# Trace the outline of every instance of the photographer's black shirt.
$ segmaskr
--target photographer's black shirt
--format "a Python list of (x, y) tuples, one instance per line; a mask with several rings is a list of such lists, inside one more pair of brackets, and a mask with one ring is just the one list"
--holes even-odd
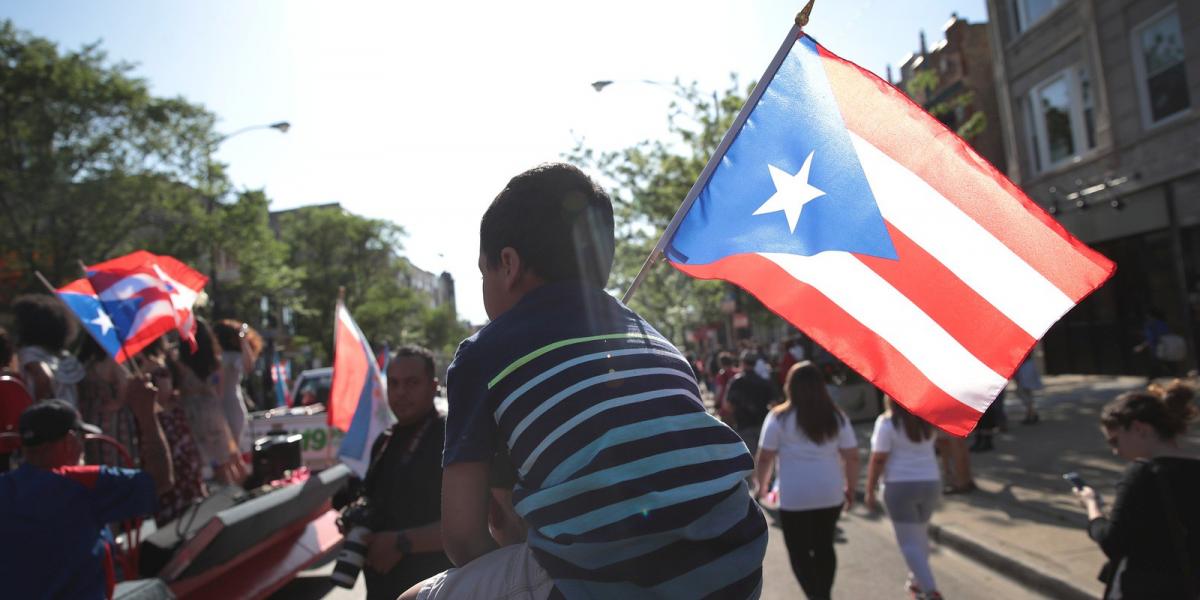
[[(430, 524), (439, 521), (442, 477), (441, 456), (444, 439), (444, 418), (435, 412), (431, 417), (433, 421), (427, 425), (425, 420), (406, 426), (394, 426), (378, 438), (372, 448), (372, 465), (368, 473), (365, 493), (371, 510), (371, 528), (375, 531), (401, 530)], [(407, 555), (391, 572), (380, 574), (367, 567), (363, 570), (368, 590), (368, 599), (379, 598), (393, 599), (413, 585), (453, 566), (443, 552)], [(420, 434), (420, 441), (409, 454), (412, 439)]]

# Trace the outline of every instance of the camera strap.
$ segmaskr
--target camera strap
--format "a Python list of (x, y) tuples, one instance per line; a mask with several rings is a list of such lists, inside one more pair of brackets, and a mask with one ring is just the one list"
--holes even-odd
[[(424, 437), (432, 425), (437, 419), (437, 411), (432, 409), (421, 426), (409, 437), (408, 442), (400, 458), (400, 467), (406, 467), (411, 462)], [(396, 432), (394, 428), (382, 443), (378, 452), (372, 459), (368, 467), (367, 475), (364, 481), (364, 488), (369, 492), (373, 487), (373, 482), (376, 476), (376, 467), (386, 453), (391, 443), (395, 441)]]

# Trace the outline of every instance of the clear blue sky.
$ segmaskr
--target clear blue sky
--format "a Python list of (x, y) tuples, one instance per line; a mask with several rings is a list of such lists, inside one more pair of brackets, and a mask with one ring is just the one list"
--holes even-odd
[[(772, 0), (612, 0), (588, 3), (559, 0), (408, 2), (331, 2), (216, 0), (186, 2), (171, 0), (10, 0), (0, 4), (0, 18), (71, 48), (100, 39), (112, 58), (133, 62), (158, 95), (181, 95), (216, 112), (222, 132), (279, 120), (292, 121), (292, 132), (256, 131), (228, 141), (219, 152), (237, 186), (266, 189), (275, 209), (335, 201), (356, 213), (393, 220), (407, 229), (406, 253), (426, 271), (450, 270), (457, 282), (459, 313), (477, 324), (485, 320), (476, 265), (479, 216), (510, 176), (538, 163), (558, 159), (580, 136), (596, 148), (613, 149), (663, 135), (670, 94), (661, 88), (629, 82), (643, 79), (696, 81), (709, 88), (724, 86), (733, 72), (745, 83), (760, 76), (804, 2)], [(831, 50), (878, 73), (917, 47), (918, 31), (924, 29), (932, 47), (952, 11), (971, 21), (986, 20), (985, 0), (818, 0), (807, 31)], [(626, 82), (597, 94), (587, 84), (600, 78)]]

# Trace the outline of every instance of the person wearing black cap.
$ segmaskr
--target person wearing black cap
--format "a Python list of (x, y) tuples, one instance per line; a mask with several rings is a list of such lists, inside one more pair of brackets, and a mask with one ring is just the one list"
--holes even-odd
[[(0, 551), (0, 581), (7, 598), (67, 598), (90, 599), (111, 598), (115, 580), (106, 524), (152, 514), (157, 505), (156, 482), (147, 472), (103, 466), (81, 466), (84, 433), (98, 433), (99, 429), (84, 423), (76, 409), (63, 400), (50, 399), (28, 407), (19, 418), (19, 430), (25, 462), (14, 471), (0, 475)], [(145, 388), (152, 395), (154, 388), (147, 384)]]

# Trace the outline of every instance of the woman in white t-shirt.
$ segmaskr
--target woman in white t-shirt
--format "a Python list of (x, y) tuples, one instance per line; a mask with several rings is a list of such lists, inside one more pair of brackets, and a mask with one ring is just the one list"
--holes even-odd
[(907, 586), (915, 599), (941, 599), (929, 563), (928, 524), (941, 492), (940, 474), (934, 450), (935, 437), (933, 427), (888, 397), (886, 401), (888, 411), (877, 418), (871, 440), (872, 449), (868, 467), (866, 505), (870, 510), (877, 510), (876, 490), (881, 477), (884, 482), (884, 501), (893, 524), (899, 547), (910, 571)]
[(856, 438), (849, 420), (833, 402), (827, 391), (822, 373), (815, 364), (805, 360), (792, 366), (785, 381), (785, 402), (774, 408), (765, 419), (760, 437), (755, 469), (756, 495), (761, 498), (770, 488), (772, 472), (778, 466), (780, 520), (793, 571), (808, 599), (830, 599), (836, 568), (834, 541), (837, 521), (844, 505), (847, 509), (852, 505), (858, 476), (859, 460)]

